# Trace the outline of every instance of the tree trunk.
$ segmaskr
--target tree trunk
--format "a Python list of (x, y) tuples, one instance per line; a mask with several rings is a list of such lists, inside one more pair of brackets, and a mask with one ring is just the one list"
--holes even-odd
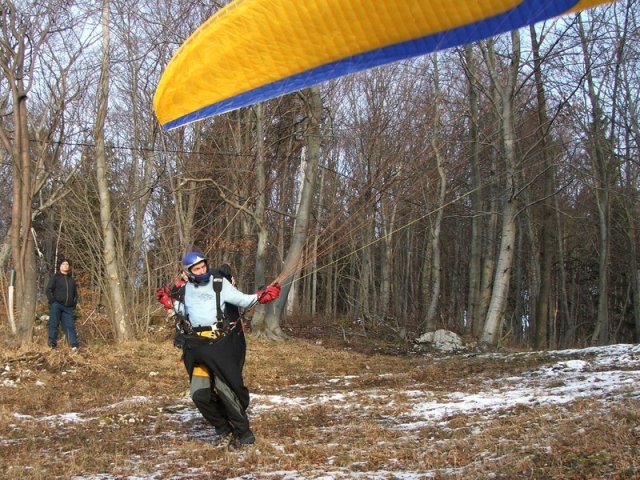
[(515, 185), (515, 167), (516, 163), (515, 140), (514, 105), (517, 75), (519, 66), (520, 48), (519, 32), (515, 31), (511, 33), (512, 45), (512, 53), (511, 66), (504, 85), (498, 80), (494, 46), (492, 41), (488, 42), (487, 62), (496, 93), (495, 104), (500, 107), (501, 130), (505, 165), (505, 179), (504, 202), (502, 212), (502, 225), (500, 246), (491, 298), (481, 340), (483, 344), (490, 346), (496, 346), (499, 340), (500, 331), (505, 313), (513, 265), (516, 230)]
[(610, 246), (610, 194), (608, 156), (609, 152), (605, 151), (604, 127), (602, 120), (603, 111), (597, 94), (592, 71), (592, 61), (587, 38), (581, 16), (578, 14), (578, 24), (585, 67), (585, 74), (588, 90), (588, 95), (591, 105), (591, 123), (589, 132), (591, 161), (596, 184), (595, 195), (598, 214), (598, 246), (599, 256), (597, 317), (592, 337), (592, 344), (607, 345), (609, 338), (609, 268)]
[[(293, 273), (293, 275), (290, 281), (285, 313), (289, 315), (293, 313), (298, 301), (298, 282), (300, 275), (300, 271), (303, 267), (303, 258), (304, 252), (300, 252), (299, 266)], [(301, 155), (301, 161), (296, 176), (300, 181), (301, 185), (305, 185), (307, 170), (306, 150), (303, 148)], [(295, 203), (295, 211), (299, 212), (302, 199), (303, 190), (302, 186), (298, 191), (298, 196)], [(295, 233), (297, 222), (297, 214), (295, 220), (294, 218), (293, 229)]]
[[(494, 277), (496, 269), (496, 256), (498, 229), (499, 203), (497, 189), (492, 186), (488, 192), (490, 196), (489, 203), (489, 213), (486, 219), (486, 226), (483, 227), (481, 263), (480, 293), (476, 318), (477, 320), (473, 325), (473, 333), (475, 337), (481, 337), (484, 327), (487, 313), (491, 299)], [(495, 151), (491, 153), (491, 172), (497, 172), (497, 154)], [(488, 184), (491, 185), (497, 181), (497, 173), (492, 173), (488, 179)]]
[(272, 303), (265, 319), (265, 329), (259, 334), (272, 338), (279, 339), (285, 336), (280, 327), (281, 318), (285, 308), (293, 276), (300, 268), (300, 263), (302, 259), (303, 248), (307, 237), (308, 226), (311, 219), (311, 213), (313, 202), (313, 197), (320, 152), (320, 126), (322, 111), (322, 102), (320, 92), (316, 86), (304, 91), (307, 113), (309, 124), (307, 134), (308, 157), (302, 190), (300, 205), (297, 214), (291, 243), (284, 260), (283, 270), (282, 293), (279, 299)]
[(470, 334), (476, 325), (481, 323), (480, 306), (481, 285), (482, 219), (481, 214), (484, 210), (482, 196), (480, 189), (481, 183), (478, 123), (479, 119), (478, 110), (478, 96), (476, 80), (476, 62), (473, 52), (473, 48), (470, 44), (465, 46), (465, 64), (467, 75), (467, 79), (469, 114), (469, 141), (471, 150), (470, 155), (471, 168), (470, 172), (472, 193), (471, 195), (472, 211), (469, 263), (469, 282), (467, 300), (467, 320), (465, 326), (465, 331)]
[(373, 270), (372, 250), (371, 243), (375, 236), (375, 226), (376, 208), (373, 204), (371, 217), (366, 219), (363, 230), (363, 238), (360, 239), (363, 245), (361, 252), (359, 274), (357, 278), (356, 317), (361, 319), (364, 326), (369, 322), (375, 323), (374, 314), (371, 312), (376, 312), (370, 293), (375, 286)]
[(436, 162), (436, 166), (439, 178), (438, 185), (437, 209), (431, 232), (432, 257), (431, 290), (431, 295), (426, 318), (426, 331), (433, 331), (437, 328), (436, 319), (436, 315), (440, 300), (441, 280), (441, 260), (440, 237), (443, 214), (447, 185), (447, 180), (444, 172), (442, 155), (440, 148), (439, 137), (441, 134), (441, 115), (440, 110), (441, 92), (437, 56), (435, 56), (433, 62), (434, 66), (435, 98), (435, 113), (432, 146)]
[[(264, 123), (264, 105), (260, 103), (254, 107), (256, 124), (255, 128), (256, 132), (256, 161), (255, 166), (256, 188), (256, 198), (254, 216), (257, 230), (256, 261), (254, 281), (256, 289), (265, 285), (266, 265), (267, 256), (268, 234), (265, 215), (267, 200), (267, 184), (265, 164)], [(253, 317), (253, 325), (254, 331), (259, 330), (264, 323), (265, 315), (265, 306), (258, 306)]]
[(544, 179), (542, 211), (543, 220), (539, 255), (540, 275), (539, 289), (536, 302), (534, 325), (535, 341), (534, 345), (538, 349), (546, 349), (549, 345), (549, 324), (551, 316), (551, 308), (550, 304), (552, 275), (555, 247), (555, 210), (552, 196), (555, 189), (555, 175), (554, 166), (549, 151), (551, 144), (549, 137), (549, 121), (547, 113), (546, 97), (542, 75), (542, 63), (540, 55), (540, 44), (537, 38), (535, 27), (531, 25), (530, 32), (534, 62), (534, 74), (538, 107), (538, 129), (540, 137), (540, 154), (542, 158), (542, 167), (545, 172)]
[(130, 339), (131, 335), (130, 325), (127, 319), (122, 280), (118, 260), (115, 230), (112, 219), (111, 202), (107, 174), (107, 164), (105, 146), (104, 128), (108, 104), (109, 84), (109, 0), (103, 0), (102, 21), (103, 34), (102, 41), (102, 58), (99, 88), (99, 101), (94, 132), (94, 139), (96, 147), (96, 171), (100, 205), (100, 214), (103, 239), (103, 250), (105, 270), (110, 301), (112, 322), (116, 339), (121, 341)]
[(393, 259), (393, 234), (397, 209), (397, 202), (392, 205), (387, 205), (386, 207), (392, 211), (382, 219), (384, 238), (382, 244), (382, 255), (380, 273), (380, 299), (379, 303), (380, 313), (385, 315), (390, 314), (391, 288), (392, 282), (391, 278)]
[(11, 157), (12, 175), (12, 188), (11, 223), (9, 230), (9, 241), (13, 266), (15, 273), (15, 294), (17, 309), (16, 322), (16, 340), (22, 345), (31, 343), (36, 310), (37, 290), (37, 268), (34, 241), (32, 231), (32, 210), (34, 195), (34, 168), (32, 163), (29, 136), (29, 112), (27, 106), (27, 95), (30, 89), (29, 75), (34, 74), (30, 66), (25, 64), (25, 57), (28, 51), (30, 65), (36, 63), (39, 49), (46, 36), (46, 32), (39, 37), (37, 32), (28, 31), (29, 26), (22, 22), (20, 16), (12, 2), (5, 2), (0, 11), (0, 17), (4, 26), (2, 33), (6, 36), (0, 43), (0, 68), (4, 75), (8, 91), (2, 100), (13, 107), (11, 113), (14, 131), (9, 132), (4, 127), (0, 128), (0, 141)]
[[(499, 148), (492, 148), (490, 152), (490, 159), (491, 163), (490, 172), (486, 182), (487, 187), (483, 189), (485, 197), (483, 205), (488, 204), (488, 215), (483, 220), (481, 240), (481, 266), (480, 293), (476, 318), (478, 320), (471, 326), (474, 337), (481, 338), (484, 328), (487, 314), (491, 300), (494, 279), (496, 268), (496, 256), (498, 232), (498, 221), (500, 206), (498, 190), (498, 155)], [(495, 81), (490, 83), (491, 97), (497, 99), (497, 86)], [(496, 123), (500, 117), (499, 112), (496, 112)]]
[(12, 255), (16, 278), (15, 298), (18, 309), (16, 323), (17, 338), (20, 344), (27, 344), (31, 342), (35, 317), (36, 305), (37, 280), (36, 275), (37, 270), (35, 248), (32, 232), (32, 224), (31, 207), (33, 198), (32, 185), (32, 171), (29, 146), (27, 98), (21, 79), (18, 79), (14, 93), (16, 131), (13, 155), (14, 175), (14, 190), (12, 211), (11, 238)]
[[(565, 264), (566, 259), (565, 252), (566, 249), (560, 216), (556, 214), (555, 218), (557, 231), (556, 240), (556, 246), (558, 254), (559, 275), (558, 284), (558, 296), (560, 309), (564, 323), (563, 333), (560, 337), (560, 346), (565, 347), (572, 346), (575, 342), (577, 324), (576, 320), (569, 306), (569, 301), (567, 287), (567, 272)], [(554, 197), (554, 205), (559, 212), (558, 198)]]
[(498, 259), (492, 293), (491, 299), (481, 339), (481, 342), (489, 346), (496, 346), (499, 339), (499, 336), (505, 312), (513, 264), (513, 257), (516, 234), (516, 229), (514, 199), (510, 196), (505, 202), (502, 212), (503, 220), (501, 234), (501, 240)]
[[(316, 222), (316, 227), (314, 235), (311, 254), (312, 258), (311, 267), (311, 278), (310, 307), (310, 312), (312, 316), (315, 316), (318, 310), (318, 296), (320, 276), (318, 274), (318, 256), (319, 240), (322, 230), (320, 222)], [(325, 181), (326, 175), (326, 169), (323, 169), (321, 174), (318, 198), (319, 200), (318, 211), (322, 212), (324, 209)]]

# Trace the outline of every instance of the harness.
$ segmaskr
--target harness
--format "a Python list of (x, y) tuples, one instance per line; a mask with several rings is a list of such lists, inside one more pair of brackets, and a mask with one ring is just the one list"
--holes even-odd
[(220, 298), (223, 284), (223, 277), (215, 275), (212, 282), (212, 286), (215, 293), (216, 299), (217, 322), (216, 325), (217, 330), (221, 331), (224, 327), (224, 321), (225, 319), (223, 311), (222, 311)]
[[(242, 371), (245, 359), (246, 347), (243, 325), (240, 317), (235, 318), (233, 304), (226, 304), (224, 312), (221, 306), (221, 294), (223, 287), (223, 275), (213, 273), (211, 284), (215, 295), (217, 312), (214, 326), (192, 327), (185, 303), (185, 289), (184, 285), (175, 299), (182, 302), (184, 315), (176, 314), (176, 332), (174, 345), (182, 350), (182, 360), (191, 380), (195, 377), (209, 377), (211, 390), (220, 398), (227, 399), (225, 405), (227, 413), (238, 411), (238, 416), (246, 415), (245, 411), (249, 402), (249, 394), (242, 378)], [(221, 385), (225, 386), (223, 390), (219, 390)]]
[(221, 293), (223, 285), (223, 276), (217, 273), (212, 276), (212, 287), (215, 294), (216, 302), (216, 321), (215, 326), (193, 327), (190, 322), (185, 301), (185, 288), (183, 285), (174, 297), (184, 306), (185, 315), (176, 312), (175, 329), (176, 327), (176, 338), (175, 345), (181, 348), (184, 343), (184, 338), (178, 338), (181, 336), (191, 336), (195, 335), (209, 339), (217, 339), (227, 334), (235, 326), (235, 322), (229, 322), (226, 317), (221, 305)]

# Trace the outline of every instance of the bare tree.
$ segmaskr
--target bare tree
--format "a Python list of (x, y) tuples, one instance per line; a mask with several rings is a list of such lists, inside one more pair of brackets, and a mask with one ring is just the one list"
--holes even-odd
[(432, 284), (430, 300), (427, 311), (426, 322), (426, 331), (432, 331), (437, 328), (436, 319), (436, 314), (440, 300), (442, 279), (441, 278), (442, 261), (441, 246), (441, 228), (447, 188), (447, 179), (444, 170), (442, 148), (440, 143), (441, 129), (442, 131), (441, 107), (442, 95), (438, 62), (438, 58), (436, 54), (433, 61), (434, 71), (434, 78), (435, 116), (432, 137), (432, 146), (438, 174), (438, 184), (437, 207), (430, 236), (431, 236), (432, 266), (431, 280)]
[(105, 121), (108, 107), (109, 85), (109, 50), (110, 46), (109, 7), (109, 0), (103, 0), (102, 9), (102, 57), (98, 95), (98, 105), (94, 132), (96, 167), (96, 172), (100, 203), (100, 214), (103, 239), (103, 250), (105, 270), (111, 309), (111, 317), (116, 339), (121, 341), (130, 339), (132, 334), (128, 320), (123, 288), (122, 273), (119, 268), (116, 238), (112, 216), (111, 200), (107, 175), (107, 157), (105, 149)]
[[(20, 15), (13, 3), (8, 2), (2, 10), (3, 20), (2, 62), (1, 66), (8, 81), (11, 97), (14, 138), (10, 139), (10, 133), (4, 128), (0, 130), (4, 147), (11, 153), (13, 164), (13, 197), (12, 201), (11, 246), (12, 256), (16, 277), (16, 296), (21, 299), (17, 322), (17, 334), (19, 342), (28, 343), (31, 338), (36, 305), (36, 261), (32, 227), (31, 206), (34, 194), (33, 189), (33, 172), (29, 140), (27, 95), (32, 83), (30, 83), (35, 65), (35, 59), (46, 37), (47, 28), (43, 29), (45, 33), (34, 37), (35, 43), (30, 38), (33, 25)], [(24, 75), (25, 70), (29, 75)]]
[[(621, 91), (622, 104), (624, 108), (621, 123), (624, 127), (625, 135), (619, 135), (623, 138), (625, 155), (624, 162), (620, 165), (624, 201), (622, 201), (628, 226), (625, 230), (627, 234), (629, 249), (628, 273), (632, 290), (633, 317), (635, 330), (635, 341), (640, 343), (640, 263), (638, 259), (638, 243), (640, 239), (640, 230), (638, 224), (638, 213), (640, 209), (640, 197), (638, 188), (640, 184), (640, 172), (638, 160), (640, 149), (640, 105), (637, 97), (638, 85), (638, 70), (633, 58), (637, 58), (637, 48), (630, 52), (629, 40), (638, 39), (629, 33), (635, 27), (636, 33), (639, 19), (634, 14), (634, 7), (637, 11), (638, 2), (628, 2), (624, 14), (622, 27), (617, 27), (617, 37), (621, 59), (620, 66), (622, 82)], [(622, 56), (623, 46), (626, 53)], [(630, 44), (637, 45), (637, 41)]]
[(542, 238), (540, 254), (540, 286), (536, 305), (534, 322), (535, 334), (535, 344), (537, 348), (546, 348), (549, 344), (548, 340), (551, 315), (551, 294), (552, 272), (556, 240), (554, 236), (556, 228), (554, 201), (552, 196), (555, 189), (555, 181), (554, 166), (551, 157), (551, 151), (550, 124), (547, 112), (547, 104), (542, 72), (542, 59), (540, 53), (540, 44), (535, 27), (531, 25), (530, 34), (534, 64), (534, 77), (536, 89), (538, 125), (540, 138), (540, 154), (542, 158), (542, 167), (544, 172), (543, 201), (543, 221), (542, 230), (540, 234)]
[(465, 329), (470, 332), (477, 328), (478, 324), (482, 324), (484, 315), (480, 313), (480, 299), (482, 247), (482, 227), (481, 216), (483, 200), (480, 189), (481, 183), (479, 126), (478, 99), (479, 95), (476, 83), (477, 67), (472, 44), (464, 46), (464, 64), (467, 82), (469, 118), (469, 133), (471, 172), (471, 178), (472, 226), (470, 245), (469, 276), (469, 287), (467, 297), (468, 303), (467, 307), (468, 321)]
[[(50, 141), (64, 131), (63, 119), (67, 102), (75, 94), (75, 90), (67, 88), (69, 71), (82, 50), (82, 42), (76, 42), (77, 51), (68, 51), (69, 46), (65, 40), (60, 40), (73, 26), (72, 19), (65, 16), (57, 2), (39, 5), (19, 6), (8, 0), (0, 9), (0, 67), (3, 72), (3, 93), (0, 97), (0, 105), (4, 120), (0, 122), (0, 143), (9, 155), (12, 165), (12, 201), (9, 237), (13, 267), (16, 273), (16, 297), (20, 299), (18, 304), (17, 340), (21, 343), (31, 342), (37, 300), (38, 270), (33, 220), (66, 194), (61, 183), (42, 194), (55, 170), (55, 165), (62, 154), (62, 149)], [(56, 56), (53, 37), (58, 37), (60, 54)], [(3, 260), (0, 268), (4, 270), (5, 265)], [(43, 51), (49, 56), (43, 59)]]
[(486, 345), (493, 346), (497, 344), (506, 308), (514, 255), (516, 232), (516, 187), (515, 183), (516, 165), (514, 111), (514, 105), (517, 88), (517, 80), (520, 64), (520, 41), (519, 32), (515, 31), (511, 35), (511, 54), (510, 65), (504, 75), (500, 75), (493, 40), (487, 41), (486, 58), (488, 68), (495, 94), (494, 102), (499, 112), (502, 148), (505, 164), (505, 176), (504, 197), (502, 209), (502, 222), (501, 241), (493, 286), (492, 296), (483, 330), (481, 341)]
[[(581, 14), (578, 14), (578, 26), (585, 66), (585, 74), (591, 110), (591, 117), (589, 133), (589, 148), (593, 171), (596, 182), (594, 190), (599, 218), (599, 233), (598, 237), (599, 249), (598, 296), (598, 305), (596, 325), (593, 334), (593, 343), (604, 345), (608, 342), (609, 334), (609, 278), (611, 211), (611, 152), (607, 147), (606, 133), (603, 122), (603, 108), (596, 88), (593, 70), (593, 62), (585, 29)], [(592, 28), (596, 26), (593, 22)]]
[(255, 334), (277, 339), (284, 336), (280, 326), (280, 322), (283, 314), (294, 273), (300, 270), (304, 245), (307, 239), (308, 227), (310, 223), (316, 177), (320, 154), (320, 127), (322, 112), (322, 101), (319, 89), (315, 86), (303, 91), (306, 114), (309, 124), (306, 131), (307, 147), (308, 152), (306, 166), (301, 182), (301, 195), (291, 242), (283, 264), (283, 287), (281, 297), (273, 304), (273, 310), (268, 311), (263, 325), (259, 325)]

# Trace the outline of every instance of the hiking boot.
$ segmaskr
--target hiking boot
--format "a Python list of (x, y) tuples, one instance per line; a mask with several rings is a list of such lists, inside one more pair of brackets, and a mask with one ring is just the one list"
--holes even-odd
[(241, 445), (245, 445), (254, 444), (256, 439), (254, 435), (250, 430), (239, 436), (239, 442)]
[(255, 438), (254, 434), (250, 431), (249, 431), (239, 436), (233, 435), (229, 442), (228, 449), (231, 450), (237, 450), (242, 448), (248, 445), (251, 445), (255, 443)]
[(224, 438), (233, 433), (230, 427), (225, 427), (219, 428), (220, 427), (215, 427), (215, 431), (216, 435), (222, 438)]
[(230, 427), (214, 427), (215, 432), (215, 436), (210, 440), (213, 445), (219, 445), (227, 442), (228, 437), (233, 433)]

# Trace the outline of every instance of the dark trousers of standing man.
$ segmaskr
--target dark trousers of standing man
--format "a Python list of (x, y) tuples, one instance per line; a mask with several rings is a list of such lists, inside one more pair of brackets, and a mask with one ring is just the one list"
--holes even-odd
[(50, 306), (50, 312), (48, 328), (48, 343), (49, 347), (55, 348), (57, 344), (59, 324), (62, 323), (63, 331), (70, 346), (73, 348), (79, 347), (79, 343), (76, 332), (75, 323), (75, 311), (74, 307), (65, 306), (57, 302), (53, 302)]

